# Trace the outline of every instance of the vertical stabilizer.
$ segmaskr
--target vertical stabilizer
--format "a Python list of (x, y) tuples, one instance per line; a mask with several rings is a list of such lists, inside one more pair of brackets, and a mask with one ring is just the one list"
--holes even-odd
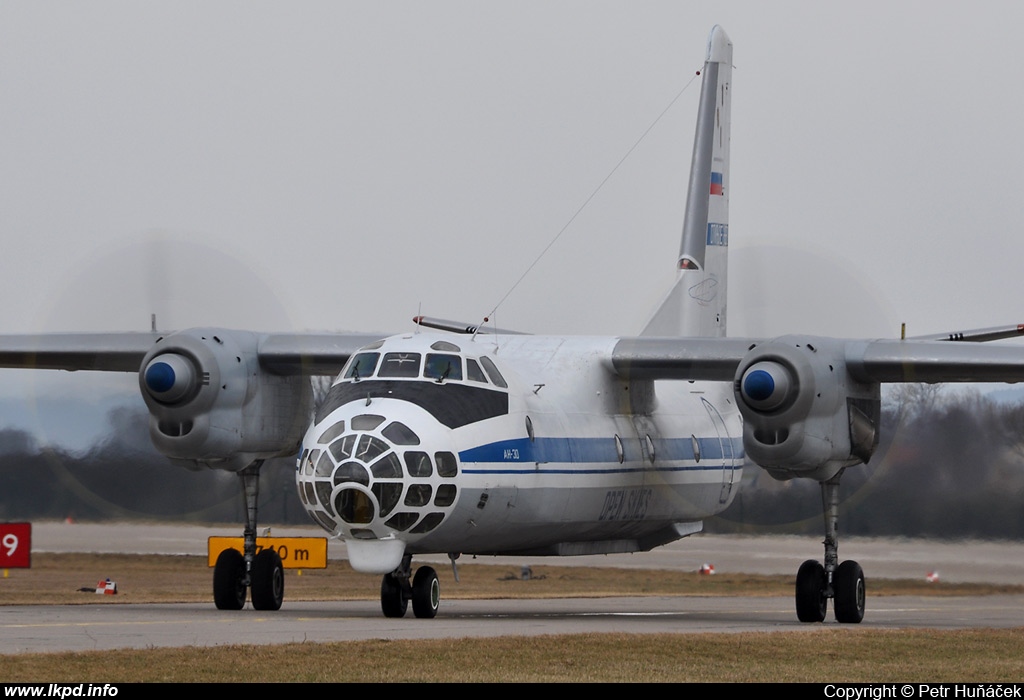
[(713, 337), (726, 335), (728, 223), (732, 43), (722, 28), (716, 25), (709, 36), (706, 60), (702, 75), (702, 84), (680, 252), (677, 263), (678, 276), (674, 285), (642, 332), (646, 336), (686, 336)]

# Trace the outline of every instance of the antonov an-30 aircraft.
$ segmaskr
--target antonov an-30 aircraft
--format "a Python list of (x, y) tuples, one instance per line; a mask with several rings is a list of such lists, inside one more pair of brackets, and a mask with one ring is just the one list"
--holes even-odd
[[(726, 309), (732, 44), (721, 27), (713, 28), (707, 46), (676, 282), (638, 337), (542, 337), (420, 317), (412, 332), (385, 338), (365, 335), (262, 334), (215, 328), (156, 333), (0, 337), (0, 366), (134, 372), (150, 414), (151, 439), (162, 453), (185, 464), (239, 473), (247, 504), (243, 553), (227, 549), (215, 563), (212, 592), (218, 609), (242, 609), (249, 593), (254, 609), (279, 609), (285, 589), (281, 560), (271, 548), (256, 553), (258, 474), (264, 459), (295, 454), (298, 496), (314, 522), (345, 543), (354, 569), (382, 575), (381, 604), (385, 616), (403, 616), (410, 600), (417, 618), (437, 615), (440, 585), (433, 567), (411, 568), (414, 555), (436, 554), (572, 555), (646, 551), (702, 530), (702, 521), (730, 506), (746, 457), (778, 479), (807, 478), (821, 483), (825, 533), (823, 561), (807, 560), (796, 573), (795, 604), (800, 621), (824, 621), (829, 599), (839, 623), (860, 623), (865, 611), (865, 577), (856, 561), (839, 561), (837, 535), (839, 483), (844, 470), (869, 460), (878, 444), (881, 382), (1016, 381), (1024, 378), (1024, 348), (978, 343), (1018, 336), (1024, 328), (1015, 326), (907, 340), (849, 340), (804, 336), (752, 339), (726, 338)], [(311, 377), (337, 376), (323, 404), (314, 410)]]

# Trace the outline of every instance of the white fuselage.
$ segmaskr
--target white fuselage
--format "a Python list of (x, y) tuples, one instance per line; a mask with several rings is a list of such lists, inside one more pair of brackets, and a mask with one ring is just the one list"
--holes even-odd
[(393, 337), (356, 354), (336, 382), (305, 437), (296, 472), (300, 498), (315, 521), (349, 544), (350, 559), (357, 570), (385, 573), (394, 569), (403, 553), (521, 553), (562, 555), (646, 550), (700, 530), (700, 521), (729, 505), (743, 465), (740, 418), (728, 384), (669, 382), (654, 387), (650, 382), (626, 382), (616, 376), (609, 361), (616, 338), (417, 334)]

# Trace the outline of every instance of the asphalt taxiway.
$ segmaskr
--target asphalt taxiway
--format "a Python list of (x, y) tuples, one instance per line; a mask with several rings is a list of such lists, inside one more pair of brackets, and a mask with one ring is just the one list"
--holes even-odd
[[(523, 600), (443, 600), (437, 619), (384, 619), (376, 601), (285, 603), (281, 610), (271, 613), (247, 609), (236, 612), (217, 611), (211, 604), (85, 605), (63, 606), (0, 606), (0, 654), (141, 648), (342, 641), (549, 635), (573, 633), (672, 633), (799, 632), (840, 626), (830, 621), (816, 626), (796, 622), (792, 598), (632, 597), (626, 598)], [(918, 628), (939, 629), (1024, 627), (1024, 596), (925, 598), (902, 596), (870, 598), (867, 617), (859, 628), (882, 629)]]
[[(247, 609), (236, 612), (217, 611), (212, 604), (135, 604), (54, 606), (0, 606), (0, 654), (133, 648), (224, 645), (242, 643), (276, 644), (280, 643), (555, 634), (583, 632), (698, 633), (805, 631), (823, 627), (797, 623), (792, 597), (623, 597), (538, 600), (443, 600), (437, 619), (384, 619), (375, 601), (315, 602), (286, 602), (281, 610), (270, 614)], [(1024, 628), (1024, 594), (971, 597), (870, 597), (870, 576), (913, 578), (937, 572), (944, 580), (1024, 584), (1024, 544), (984, 542), (954, 543), (913, 540), (866, 540), (849, 538), (840, 545), (844, 558), (858, 558), (867, 573), (869, 584), (868, 612), (860, 628), (901, 629)], [(645, 554), (558, 559), (559, 564), (694, 570), (706, 562), (718, 570), (757, 573), (793, 573), (802, 559), (819, 556), (820, 545), (814, 538), (697, 536)], [(108, 526), (49, 523), (33, 527), (33, 551), (103, 551), (204, 554), (207, 536), (236, 533), (207, 527), (142, 525)], [(274, 529), (274, 535), (317, 534), (316, 530)], [(549, 563), (538, 561), (481, 558), (481, 562)], [(332, 542), (329, 557), (344, 557), (344, 550)], [(830, 613), (824, 626), (836, 626)]]

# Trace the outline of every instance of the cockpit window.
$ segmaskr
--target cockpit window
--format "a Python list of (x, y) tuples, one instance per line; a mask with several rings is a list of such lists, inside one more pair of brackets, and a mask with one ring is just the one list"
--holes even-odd
[(414, 378), (418, 376), (421, 357), (419, 353), (406, 353), (393, 352), (385, 354), (378, 373), (378, 377)]
[(431, 349), (439, 351), (450, 352), (460, 352), (460, 348), (456, 345), (452, 343), (445, 341), (437, 341), (430, 346)]
[(441, 354), (435, 354), (431, 353), (426, 356), (423, 376), (426, 378), (436, 379), (441, 381), (456, 380), (462, 380), (462, 370), (461, 357), (457, 355)]
[(467, 366), (467, 378), (472, 381), (486, 383), (487, 381), (477, 361), (471, 358), (467, 358), (466, 362)]
[(508, 386), (504, 379), (491, 359), (485, 356), (480, 358), (486, 372), (492, 383), (502, 388), (507, 388)]
[(364, 352), (356, 355), (350, 363), (348, 368), (344, 376), (345, 378), (362, 379), (372, 376), (377, 364), (380, 354), (375, 352)]

